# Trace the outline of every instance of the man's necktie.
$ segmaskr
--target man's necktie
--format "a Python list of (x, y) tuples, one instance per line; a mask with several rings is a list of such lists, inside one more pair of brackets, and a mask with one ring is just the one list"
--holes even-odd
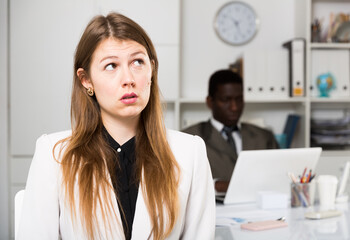
[(238, 127), (230, 127), (224, 126), (223, 130), (222, 130), (225, 134), (227, 137), (227, 141), (232, 147), (235, 153), (236, 153), (236, 148), (234, 140), (232, 136), (232, 132), (238, 129), (236, 128)]

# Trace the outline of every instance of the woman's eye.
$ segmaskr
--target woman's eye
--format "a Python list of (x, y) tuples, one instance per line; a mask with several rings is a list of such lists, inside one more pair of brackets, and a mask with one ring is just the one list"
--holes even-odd
[(139, 59), (138, 59), (134, 61), (134, 65), (136, 66), (140, 66), (144, 63), (143, 60)]
[(112, 63), (108, 64), (105, 68), (107, 71), (111, 71), (115, 69), (116, 65)]

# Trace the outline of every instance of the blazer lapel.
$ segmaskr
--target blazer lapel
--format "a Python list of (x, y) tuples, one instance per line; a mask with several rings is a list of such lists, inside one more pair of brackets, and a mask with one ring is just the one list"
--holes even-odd
[(223, 152), (227, 154), (228, 155), (237, 157), (236, 153), (233, 149), (222, 136), (212, 125), (209, 120), (203, 126), (202, 132), (204, 133), (204, 139), (209, 146), (219, 152)]
[(132, 230), (132, 239), (147, 239), (149, 236), (151, 232), (151, 224), (149, 215), (142, 190), (142, 187), (140, 182), (139, 186), (138, 197), (137, 197), (135, 213)]
[(260, 139), (254, 132), (250, 130), (251, 128), (249, 125), (242, 123), (241, 127), (242, 145), (242, 150), (249, 150), (258, 149), (260, 148), (256, 145), (260, 145), (262, 143), (259, 143)]

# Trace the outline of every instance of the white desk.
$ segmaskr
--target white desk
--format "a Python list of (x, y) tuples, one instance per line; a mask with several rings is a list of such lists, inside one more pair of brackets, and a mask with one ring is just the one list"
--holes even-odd
[(279, 228), (261, 231), (255, 231), (241, 230), (240, 224), (236, 224), (228, 226), (216, 226), (215, 240), (276, 240), (320, 240), (340, 240), (350, 239), (350, 203), (346, 203), (342, 204), (337, 204), (335, 208), (343, 212), (342, 216), (318, 220), (313, 220), (305, 219), (304, 215), (305, 211), (318, 210), (318, 207), (308, 208), (296, 208), (265, 210), (259, 209), (255, 204), (229, 205), (226, 206), (221, 204), (216, 206), (217, 223), (222, 222), (219, 218), (222, 220), (229, 217), (236, 217), (243, 218), (247, 221), (253, 221), (277, 219), (283, 216), (285, 217), (288, 224), (288, 227)]

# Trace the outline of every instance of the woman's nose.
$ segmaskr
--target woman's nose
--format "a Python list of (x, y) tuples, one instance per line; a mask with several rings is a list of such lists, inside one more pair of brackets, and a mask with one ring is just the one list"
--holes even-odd
[(133, 87), (135, 86), (135, 82), (134, 77), (131, 70), (127, 67), (124, 67), (122, 70), (122, 86), (125, 87), (129, 86)]

